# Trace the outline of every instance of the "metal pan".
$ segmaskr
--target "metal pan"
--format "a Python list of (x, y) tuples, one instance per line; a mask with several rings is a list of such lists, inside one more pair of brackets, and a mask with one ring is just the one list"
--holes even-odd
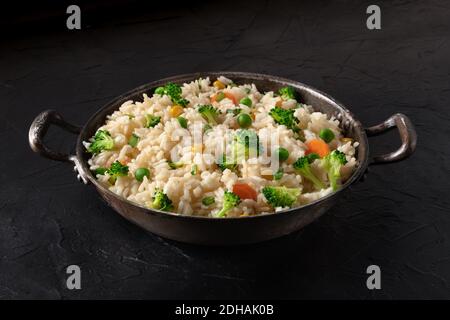
[[(79, 179), (86, 184), (92, 184), (103, 199), (123, 217), (147, 230), (160, 236), (179, 241), (207, 245), (227, 245), (259, 242), (282, 236), (298, 230), (309, 224), (331, 208), (336, 201), (347, 189), (364, 175), (369, 165), (388, 163), (403, 160), (413, 153), (416, 146), (417, 136), (413, 125), (407, 116), (397, 113), (382, 123), (365, 129), (352, 113), (348, 109), (331, 97), (313, 88), (302, 83), (278, 77), (260, 74), (237, 72), (204, 72), (177, 76), (159, 80), (139, 87), (118, 97), (103, 107), (89, 119), (82, 128), (66, 122), (56, 111), (50, 110), (44, 111), (35, 118), (29, 130), (29, 142), (32, 149), (46, 158), (72, 163)], [(294, 87), (298, 92), (302, 102), (313, 106), (316, 110), (339, 119), (345, 136), (352, 138), (360, 143), (357, 153), (358, 166), (351, 177), (347, 180), (340, 190), (305, 206), (291, 209), (283, 212), (236, 218), (213, 218), (182, 215), (154, 210), (131, 202), (110, 191), (99, 183), (90, 171), (87, 162), (90, 156), (85, 150), (82, 142), (88, 140), (104, 122), (107, 116), (117, 109), (124, 101), (141, 99), (143, 93), (152, 93), (155, 88), (170, 81), (181, 84), (201, 77), (214, 79), (221, 75), (225, 76), (237, 83), (254, 83), (260, 91), (271, 91), (287, 85)], [(43, 141), (49, 125), (56, 125), (78, 136), (74, 154), (66, 154), (54, 151), (48, 148)], [(395, 127), (397, 128), (402, 142), (401, 147), (390, 154), (369, 157), (369, 147), (367, 137), (381, 134)]]

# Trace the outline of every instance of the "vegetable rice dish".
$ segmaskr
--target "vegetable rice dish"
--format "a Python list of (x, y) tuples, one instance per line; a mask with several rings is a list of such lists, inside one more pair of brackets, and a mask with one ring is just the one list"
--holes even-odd
[(355, 155), (359, 143), (345, 136), (338, 120), (323, 113), (314, 111), (314, 106), (304, 104), (293, 87), (274, 88), (274, 91), (262, 92), (252, 83), (237, 84), (223, 76), (216, 79), (200, 79), (181, 85), (169, 83), (155, 89), (153, 93), (143, 94), (143, 101), (127, 101), (108, 117), (92, 138), (84, 143), (87, 152), (93, 154), (88, 163), (95, 177), (104, 187), (138, 205), (153, 209), (181, 214), (221, 218), (249, 216), (277, 212), (305, 205), (337, 191), (352, 174), (358, 164)]

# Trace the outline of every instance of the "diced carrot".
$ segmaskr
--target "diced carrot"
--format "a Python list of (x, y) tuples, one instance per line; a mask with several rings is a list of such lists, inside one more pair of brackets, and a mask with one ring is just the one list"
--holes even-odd
[(314, 139), (306, 143), (307, 148), (308, 148), (305, 153), (307, 155), (311, 153), (316, 153), (322, 158), (329, 154), (330, 150), (328, 144), (323, 141), (324, 140), (318, 139)]
[(237, 103), (237, 101), (233, 94), (229, 92), (224, 92), (225, 97), (229, 99), (236, 105)]
[(257, 197), (257, 194), (255, 190), (247, 184), (245, 183), (237, 183), (233, 185), (233, 189), (232, 191), (242, 199), (252, 199), (256, 201)]
[(211, 96), (210, 99), (211, 103), (214, 102), (216, 102), (217, 94), (215, 94)]

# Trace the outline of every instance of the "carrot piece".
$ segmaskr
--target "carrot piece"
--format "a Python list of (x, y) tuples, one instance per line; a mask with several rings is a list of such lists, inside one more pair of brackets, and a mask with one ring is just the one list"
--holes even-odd
[(318, 139), (314, 139), (306, 143), (307, 148), (308, 148), (305, 153), (307, 155), (311, 153), (316, 153), (322, 158), (329, 154), (330, 150), (328, 144), (323, 141), (324, 140)]
[(232, 93), (228, 92), (224, 92), (225, 97), (229, 99), (236, 105), (237, 103), (236, 99)]
[(211, 102), (216, 102), (217, 94), (215, 94), (211, 96), (210, 99)]
[(257, 197), (257, 194), (255, 190), (247, 184), (245, 183), (237, 183), (233, 185), (233, 189), (232, 191), (242, 199), (252, 199), (256, 201)]

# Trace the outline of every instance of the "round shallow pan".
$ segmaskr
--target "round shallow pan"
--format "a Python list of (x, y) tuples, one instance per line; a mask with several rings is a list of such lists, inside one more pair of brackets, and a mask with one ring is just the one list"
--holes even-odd
[[(86, 184), (91, 183), (106, 202), (125, 218), (147, 230), (160, 236), (179, 241), (207, 245), (225, 245), (251, 243), (272, 239), (299, 230), (316, 219), (329, 209), (349, 186), (361, 178), (370, 164), (379, 164), (399, 161), (411, 155), (415, 149), (417, 137), (413, 125), (404, 114), (395, 114), (381, 124), (365, 129), (362, 125), (348, 109), (331, 97), (313, 88), (298, 82), (269, 75), (237, 72), (205, 72), (177, 76), (156, 81), (139, 87), (118, 97), (106, 105), (93, 115), (82, 128), (66, 122), (56, 111), (47, 110), (37, 116), (30, 127), (29, 140), (31, 148), (45, 157), (59, 161), (72, 162), (80, 180)], [(236, 218), (215, 218), (186, 216), (150, 209), (131, 202), (115, 194), (99, 184), (89, 169), (87, 162), (90, 156), (85, 150), (82, 142), (88, 140), (104, 122), (107, 115), (112, 113), (125, 101), (142, 99), (142, 93), (152, 94), (155, 88), (170, 82), (181, 84), (201, 77), (214, 79), (221, 75), (226, 76), (238, 84), (254, 83), (260, 91), (274, 91), (284, 86), (292, 86), (297, 90), (302, 102), (313, 106), (315, 110), (334, 116), (341, 121), (341, 126), (346, 136), (352, 138), (360, 143), (357, 152), (358, 167), (340, 190), (305, 206), (277, 213)], [(46, 147), (43, 140), (48, 128), (52, 124), (78, 135), (76, 146), (76, 154), (70, 155), (53, 151)], [(367, 137), (383, 133), (394, 127), (398, 129), (402, 143), (399, 149), (391, 153), (369, 158), (369, 147)]]

